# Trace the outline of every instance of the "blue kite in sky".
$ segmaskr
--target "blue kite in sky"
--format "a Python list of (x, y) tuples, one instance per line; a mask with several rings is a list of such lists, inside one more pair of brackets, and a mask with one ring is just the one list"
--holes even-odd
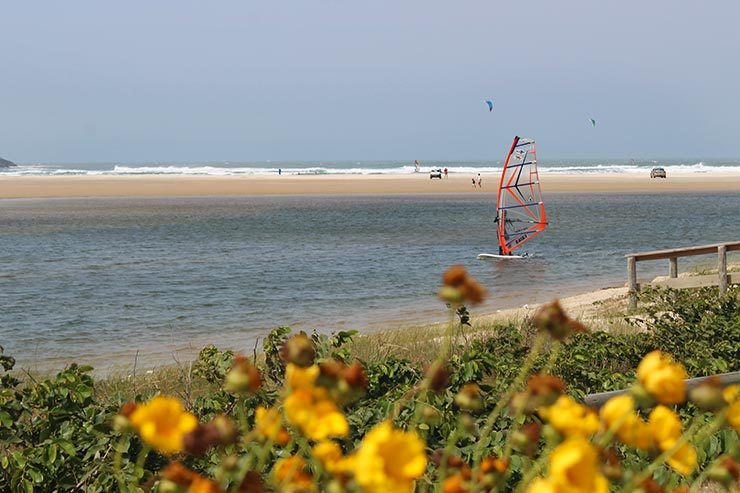
[(596, 125), (596, 120), (592, 118), (589, 119), (589, 120), (593, 127), (597, 126)]
[(489, 112), (492, 111), (493, 107), (493, 102), (491, 100), (487, 100), (485, 101), (489, 108)]

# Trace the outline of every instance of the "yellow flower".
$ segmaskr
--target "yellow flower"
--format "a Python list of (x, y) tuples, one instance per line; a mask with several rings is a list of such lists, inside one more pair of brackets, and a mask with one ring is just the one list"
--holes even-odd
[(732, 403), (736, 401), (740, 400), (740, 384), (733, 384), (735, 385), (730, 385), (726, 387), (723, 391), (723, 397), (727, 403)]
[(608, 482), (598, 468), (598, 455), (596, 450), (585, 438), (578, 436), (568, 439), (554, 449), (549, 458), (549, 472), (547, 480), (555, 487), (547, 491), (558, 491), (576, 493), (580, 492), (587, 493), (608, 493)]
[(649, 415), (648, 421), (652, 435), (655, 441), (662, 450), (669, 448), (663, 444), (669, 443), (673, 443), (682, 435), (682, 424), (678, 416), (670, 409), (665, 406), (659, 405)]
[(309, 492), (315, 490), (315, 485), (312, 477), (308, 470), (308, 465), (305, 459), (299, 456), (295, 455), (290, 457), (277, 460), (273, 468), (273, 475), (279, 486), (278, 491), (295, 493), (298, 492)]
[(336, 464), (342, 459), (343, 455), (341, 448), (336, 442), (329, 440), (324, 440), (315, 445), (312, 449), (312, 455), (320, 461), (326, 470), (331, 472)]
[(183, 450), (183, 437), (189, 432), (196, 428), (198, 423), (196, 417), (185, 410), (179, 400), (169, 397), (157, 396), (146, 403), (138, 406), (129, 417), (132, 426), (136, 429), (143, 440), (158, 451), (164, 454), (174, 454)]
[(285, 380), (289, 388), (293, 390), (311, 387), (313, 386), (320, 373), (320, 369), (318, 365), (312, 365), (308, 367), (302, 367), (289, 363), (286, 367)]
[(575, 436), (588, 436), (599, 430), (599, 422), (595, 412), (577, 402), (569, 396), (561, 395), (553, 405), (540, 408), (538, 412), (542, 418), (546, 420), (557, 430), (566, 437)]
[(527, 493), (557, 493), (557, 490), (554, 484), (550, 481), (546, 479), (542, 478), (538, 478), (531, 483), (527, 489)]
[(627, 445), (642, 449), (646, 449), (650, 448), (652, 441), (651, 431), (648, 425), (635, 413), (635, 403), (633, 397), (627, 394), (623, 394), (609, 399), (600, 410), (600, 415), (605, 424), (607, 429), (613, 429), (620, 441)]
[(254, 430), (263, 439), (272, 441), (283, 446), (289, 442), (290, 437), (287, 431), (281, 424), (281, 417), (279, 411), (273, 408), (269, 409), (262, 406), (258, 406), (255, 412), (255, 425)]
[(186, 493), (221, 493), (221, 489), (219, 488), (218, 484), (213, 481), (209, 479), (198, 476), (194, 480), (190, 485)]
[[(657, 406), (651, 413), (649, 417), (649, 426), (655, 442), (661, 451), (665, 452), (671, 449), (682, 435), (682, 424), (677, 414), (670, 409), (664, 406)], [(697, 455), (695, 450), (690, 444), (683, 444), (667, 459), (667, 463), (675, 470), (683, 475), (688, 475), (693, 471), (697, 463)]]
[(686, 398), (686, 388), (684, 380), (688, 377), (682, 365), (674, 362), (670, 356), (658, 351), (653, 351), (645, 356), (637, 367), (637, 375), (640, 382), (647, 392), (651, 394), (655, 399), (664, 404), (678, 404), (684, 402)]
[(332, 437), (342, 437), (348, 434), (349, 428), (346, 418), (336, 405), (330, 398), (326, 389), (319, 387), (297, 388), (285, 398), (284, 407), (287, 419), (301, 430), (304, 435), (315, 440), (320, 440)]
[(414, 481), (424, 473), (426, 466), (425, 444), (414, 432), (405, 432), (394, 428), (390, 421), (386, 421), (378, 425), (365, 435), (356, 454), (354, 468), (355, 479), (365, 493), (411, 493), (414, 488)]
[[(667, 460), (668, 465), (672, 467), (678, 473), (685, 476), (691, 474), (697, 465), (697, 454), (695, 448), (687, 443), (684, 443), (674, 452), (671, 455)], [(665, 443), (666, 447), (664, 451), (668, 450), (674, 446), (675, 442), (671, 443)]]
[(723, 396), (729, 405), (726, 418), (729, 424), (740, 433), (740, 385), (736, 384), (725, 388), (723, 392)]

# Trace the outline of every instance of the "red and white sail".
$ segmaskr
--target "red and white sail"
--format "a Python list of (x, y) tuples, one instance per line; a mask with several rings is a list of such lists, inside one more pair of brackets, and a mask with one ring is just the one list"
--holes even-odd
[(501, 254), (508, 255), (541, 232), (547, 227), (547, 216), (542, 198), (537, 169), (537, 158), (535, 140), (522, 138), (516, 136), (514, 140), (505, 161), (498, 190), (497, 203), (498, 238)]

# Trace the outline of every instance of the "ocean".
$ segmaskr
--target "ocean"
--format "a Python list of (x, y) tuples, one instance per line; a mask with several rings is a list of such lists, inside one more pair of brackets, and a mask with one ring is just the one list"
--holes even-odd
[[(227, 176), (273, 175), (279, 172), (289, 175), (307, 175), (337, 174), (354, 175), (403, 174), (413, 173), (415, 169), (414, 161), (397, 161), (275, 162), (217, 162), (183, 163), (154, 162), (148, 163), (68, 163), (61, 164), (35, 163), (20, 164), (16, 167), (4, 169), (0, 168), (0, 176), (67, 175), (172, 175)], [(539, 171), (544, 174), (635, 173), (649, 174), (650, 169), (657, 166), (665, 168), (668, 174), (677, 173), (740, 173), (740, 160), (629, 160), (539, 160)], [(503, 161), (425, 161), (420, 163), (419, 172), (428, 173), (431, 168), (447, 167), (451, 173), (501, 173)]]
[[(521, 261), (478, 261), (477, 253), (494, 251), (494, 194), (399, 196), (316, 196), (306, 197), (18, 199), (0, 200), (0, 344), (26, 368), (57, 368), (70, 361), (88, 362), (102, 369), (132, 364), (137, 354), (140, 369), (153, 362), (172, 362), (173, 349), (197, 349), (210, 342), (250, 352), (257, 338), (282, 324), (305, 330), (376, 329), (445, 319), (445, 308), (435, 295), (444, 268), (461, 263), (490, 290), (488, 301), (473, 313), (533, 303), (600, 287), (624, 285), (626, 266), (624, 253), (736, 239), (740, 231), (740, 194), (583, 195), (552, 193), (545, 195), (551, 227), (526, 246), (532, 257)], [(639, 263), (640, 277), (666, 274), (667, 262)], [(679, 269), (689, 268), (681, 259)]]

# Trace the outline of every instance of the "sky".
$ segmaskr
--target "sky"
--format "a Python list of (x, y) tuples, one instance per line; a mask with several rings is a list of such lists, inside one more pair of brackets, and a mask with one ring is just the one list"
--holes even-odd
[[(19, 162), (133, 162), (394, 160), (398, 159), (501, 160), (515, 134), (537, 139), (540, 158), (685, 158), (740, 157), (740, 29), (740, 1), (726, 0), (702, 2), (679, 0), (563, 1), (433, 0), (248, 0), (207, 2), (182, 0), (71, 1), (3, 2), (0, 15), (0, 156)], [(484, 103), (494, 100), (493, 113)]]

